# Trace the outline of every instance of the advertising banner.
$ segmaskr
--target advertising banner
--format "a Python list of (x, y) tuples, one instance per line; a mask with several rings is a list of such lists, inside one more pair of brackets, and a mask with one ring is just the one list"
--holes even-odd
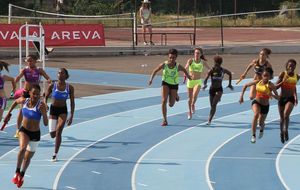
[[(43, 26), (45, 33), (45, 42), (46, 46), (105, 46), (104, 28), (102, 24), (48, 24)], [(18, 24), (0, 24), (0, 47), (18, 47), (19, 43), (19, 28), (22, 26)], [(33, 28), (29, 31), (29, 35), (38, 36), (38, 28)], [(25, 36), (25, 27), (22, 31), (22, 36)]]

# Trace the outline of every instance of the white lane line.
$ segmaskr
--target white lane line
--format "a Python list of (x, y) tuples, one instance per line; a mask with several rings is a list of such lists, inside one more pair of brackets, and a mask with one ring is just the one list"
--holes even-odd
[(140, 186), (147, 187), (148, 185), (141, 183), (138, 182), (137, 184)]
[(109, 158), (113, 160), (122, 161), (122, 159), (114, 157), (106, 157)]
[[(135, 111), (143, 109), (157, 106), (159, 104), (155, 105), (139, 108), (131, 110), (123, 111), (125, 112), (120, 112), (109, 115), (108, 115), (93, 119), (94, 120), (85, 121), (78, 123), (75, 124), (68, 127), (63, 130), (65, 131), (71, 129), (75, 126), (80, 125), (91, 122), (95, 121), (99, 119), (103, 119), (109, 117), (117, 116), (119, 114)], [(17, 147), (15, 147), (15, 148), (7, 152), (1, 156), (0, 155), (0, 160), (7, 156), (8, 155), (13, 152), (18, 153), (17, 149), (19, 148)], [(77, 109), (75, 111), (88, 108), (97, 107), (98, 105), (94, 105), (89, 107)], [(44, 134), (46, 135), (41, 136), (41, 140), (42, 139), (46, 137), (49, 136), (49, 133)], [(14, 126), (16, 123), (12, 124), (8, 126)], [(99, 107), (101, 105), (107, 105), (105, 104), (99, 104)], [(149, 122), (159, 119), (158, 117), (157, 119), (153, 120), (152, 120)], [(154, 96), (150, 96), (148, 97), (152, 97)], [(120, 102), (124, 102), (122, 101), (118, 101)], [(114, 103), (118, 103), (118, 102), (114, 102)], [(142, 99), (144, 98), (139, 98)], [(140, 99), (135, 99), (138, 100)], [(106, 103), (109, 104), (111, 103)], [(180, 114), (182, 113), (181, 111)], [(55, 144), (54, 141), (53, 143)], [(174, 115), (176, 115), (175, 113)], [(172, 116), (171, 114), (170, 116)]]
[(90, 171), (95, 174), (99, 175), (103, 174), (100, 172), (94, 171)]
[[(155, 118), (151, 120), (144, 121), (144, 122), (133, 125), (121, 130), (117, 131), (116, 132), (106, 136), (86, 146), (72, 156), (66, 161), (64, 165), (57, 174), (53, 184), (53, 189), (57, 189), (58, 184), (60, 177), (67, 166), (72, 160), (82, 152), (88, 148), (110, 137), (123, 132), (130, 129), (141, 125), (147, 123), (155, 121), (162, 118), (163, 117), (158, 117), (160, 118)], [(127, 112), (131, 112), (139, 110), (142, 110), (146, 108), (157, 107), (158, 105), (159, 104), (155, 105), (154, 105), (127, 111), (109, 115), (94, 119), (94, 120), (82, 122), (81, 124), (82, 124), (94, 121), (105, 118), (109, 117), (113, 117), (115, 115), (122, 114)], [(186, 113), (186, 110), (183, 111), (168, 115), (170, 117), (181, 114)], [(225, 105), (229, 104), (234, 103), (237, 101), (235, 100), (233, 101), (229, 101), (225, 103), (223, 102), (218, 105)], [(198, 109), (201, 109), (210, 108), (208, 107), (210, 106), (204, 106), (200, 108)], [(202, 97), (198, 100), (203, 99), (208, 97)], [(240, 92), (236, 92), (238, 95)], [(236, 93), (232, 93), (231, 93), (230, 97), (231, 95)], [(203, 125), (207, 122), (205, 122), (201, 125)], [(74, 125), (78, 125), (80, 124), (76, 124)], [(226, 117), (225, 115), (224, 118)], [(1, 160), (1, 156), (0, 158)]]
[(300, 138), (300, 134), (291, 140), (286, 144), (284, 146), (280, 151), (277, 156), (276, 159), (276, 171), (279, 178), (281, 182), (286, 190), (290, 190), (290, 189), (286, 183), (281, 173), (279, 163), (280, 165), (280, 160), (282, 156), (285, 149), (292, 143)]
[[(242, 135), (243, 133), (247, 133), (246, 132), (251, 130), (251, 128), (246, 130), (245, 130), (229, 139), (223, 143), (212, 152), (208, 159), (208, 160), (206, 164), (205, 175), (206, 173), (206, 180), (210, 190), (213, 190), (212, 184), (210, 183), (211, 179), (210, 181), (209, 170), (210, 164), (213, 157), (220, 149), (232, 140), (238, 136)], [(267, 124), (280, 119), (278, 118), (271, 120), (267, 122), (265, 123)], [(297, 114), (299, 114), (298, 112)]]
[[(136, 174), (138, 166), (145, 156), (161, 144), (180, 134), (188, 131), (198, 126), (205, 125), (206, 123), (207, 122), (203, 122), (203, 123), (196, 125), (173, 135), (165, 139), (159, 143), (152, 147), (143, 154), (138, 160), (134, 167), (132, 174), (131, 182), (132, 186), (132, 190), (136, 190), (135, 182), (136, 180)], [(211, 160), (213, 155), (224, 145), (233, 139), (242, 134), (250, 130), (251, 129), (247, 129), (247, 130), (241, 132), (229, 139), (222, 144), (212, 153), (207, 161), (207, 163), (210, 163), (210, 159)], [(228, 117), (233, 117), (231, 116), (242, 114), (250, 111), (252, 110), (247, 110), (245, 111), (236, 113), (228, 115), (216, 119), (213, 121), (217, 121)], [(212, 187), (210, 183), (211, 179), (210, 181), (208, 173), (209, 164), (206, 164), (206, 175), (207, 181), (210, 187), (211, 190), (212, 188)], [(273, 120), (268, 122), (269, 123), (278, 120), (278, 118)], [(272, 105), (275, 106), (277, 105)]]
[[(157, 147), (167, 141), (174, 137), (175, 137), (196, 127), (203, 125), (204, 125), (208, 122), (204, 122), (202, 123), (201, 123), (186, 129), (175, 134), (167, 138), (155, 145), (149, 149), (140, 157), (136, 163), (132, 172), (131, 182), (132, 190), (136, 190), (136, 186), (135, 183), (136, 179), (136, 175), (137, 169), (139, 165), (146, 155), (156, 148)], [(238, 112), (240, 113), (236, 113), (224, 116), (214, 120), (215, 121), (229, 117), (239, 114), (244, 113), (242, 112)], [(245, 111), (243, 112), (249, 112), (249, 110)]]
[(160, 168), (158, 168), (158, 171), (165, 172), (169, 171), (168, 170)]
[(74, 187), (68, 186), (64, 186), (68, 189), (76, 190), (76, 188)]

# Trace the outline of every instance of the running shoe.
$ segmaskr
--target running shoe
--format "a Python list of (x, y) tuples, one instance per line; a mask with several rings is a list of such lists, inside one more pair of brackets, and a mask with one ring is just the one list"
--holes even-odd
[(54, 155), (52, 157), (52, 162), (57, 162), (57, 157), (58, 156)]
[(20, 173), (15, 173), (15, 174), (12, 180), (13, 183), (16, 184), (18, 183), (20, 175)]
[(280, 138), (282, 143), (285, 143), (285, 140), (283, 132), (280, 133)]
[(211, 124), (211, 122), (209, 121), (205, 124), (208, 126), (212, 125)]
[(192, 118), (192, 116), (189, 112), (188, 114), (188, 120), (191, 120)]
[(144, 41), (144, 45), (148, 45), (148, 42), (146, 41)]
[(24, 181), (24, 176), (22, 177), (20, 176), (18, 181), (16, 185), (17, 185), (18, 189), (19, 188), (23, 185)]
[(253, 134), (251, 138), (251, 143), (255, 143), (256, 142), (256, 138)]
[(168, 125), (167, 121), (163, 121), (161, 125), (162, 126), (164, 127)]
[(262, 138), (264, 134), (264, 130), (260, 130), (259, 135), (259, 137), (257, 138), (261, 139)]

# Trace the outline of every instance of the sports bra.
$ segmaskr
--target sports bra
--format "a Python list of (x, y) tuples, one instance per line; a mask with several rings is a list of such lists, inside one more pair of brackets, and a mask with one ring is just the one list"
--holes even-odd
[(297, 80), (297, 75), (295, 72), (293, 76), (289, 76), (285, 70), (284, 74), (284, 78), (285, 78), (287, 79), (283, 82), (282, 87), (283, 88), (288, 89), (292, 89), (296, 88)]
[(162, 81), (163, 81), (169, 84), (173, 85), (177, 85), (179, 82), (179, 75), (177, 62), (173, 69), (170, 69), (168, 65), (168, 64), (167, 60), (164, 64), (163, 72), (162, 77)]
[(69, 85), (70, 84), (66, 83), (66, 87), (65, 90), (62, 91), (58, 90), (57, 86), (57, 82), (55, 82), (52, 90), (52, 98), (59, 100), (67, 100), (69, 97), (70, 90), (69, 89)]
[(261, 75), (266, 67), (267, 67), (267, 63), (269, 63), (267, 61), (262, 65), (259, 64), (257, 59), (255, 66), (254, 65), (254, 70), (255, 74), (257, 74)]
[(25, 66), (24, 73), (25, 80), (26, 82), (35, 83), (39, 83), (41, 76), (39, 72), (39, 68), (34, 68), (32, 69), (27, 66), (26, 68)]
[(256, 84), (256, 97), (264, 99), (269, 99), (271, 94), (270, 88), (269, 87), (269, 83), (267, 84), (262, 84), (262, 80), (260, 81)]
[(25, 101), (25, 102), (22, 108), (22, 113), (24, 117), (28, 119), (39, 120), (41, 119), (41, 115), (42, 115), (39, 109), (38, 108), (40, 104), (41, 101), (39, 100), (36, 105), (32, 108), (29, 108), (27, 105), (30, 99), (31, 98), (27, 98)]
[(202, 72), (203, 70), (203, 64), (201, 60), (200, 61), (199, 63), (196, 63), (194, 59), (192, 59), (192, 62), (189, 66), (189, 71), (192, 72)]

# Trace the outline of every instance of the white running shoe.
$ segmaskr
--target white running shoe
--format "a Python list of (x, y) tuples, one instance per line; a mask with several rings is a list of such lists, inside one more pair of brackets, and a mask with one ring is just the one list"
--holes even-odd
[(53, 155), (52, 158), (52, 162), (57, 162), (57, 155)]
[(252, 135), (251, 139), (251, 143), (255, 143), (256, 141), (256, 137)]
[(188, 120), (191, 120), (192, 118), (191, 114), (188, 114)]

